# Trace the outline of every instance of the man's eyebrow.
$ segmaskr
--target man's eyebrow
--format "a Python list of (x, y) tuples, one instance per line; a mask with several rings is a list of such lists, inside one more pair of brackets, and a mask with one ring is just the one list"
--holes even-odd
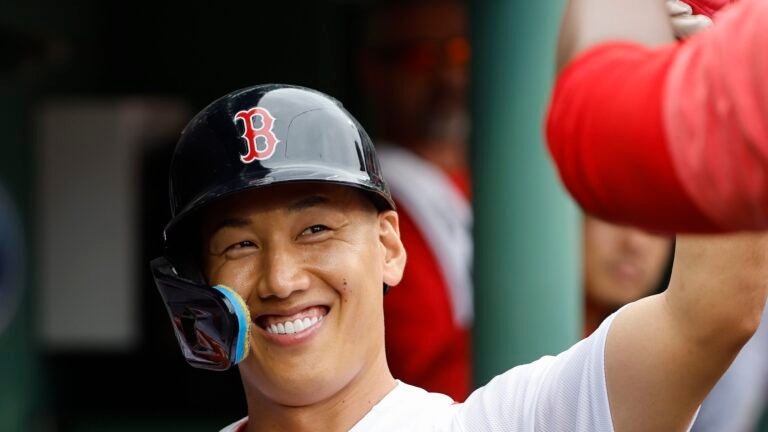
[(287, 206), (287, 211), (292, 212), (297, 212), (309, 208), (316, 206), (323, 205), (330, 203), (330, 198), (320, 195), (312, 195), (298, 200), (292, 203)]

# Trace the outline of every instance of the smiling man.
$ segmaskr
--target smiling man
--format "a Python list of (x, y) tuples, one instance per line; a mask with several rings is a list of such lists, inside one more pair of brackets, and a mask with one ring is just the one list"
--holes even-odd
[[(686, 430), (707, 392), (756, 328), (766, 296), (768, 242), (763, 235), (679, 239), (672, 279), (666, 293), (637, 301), (607, 318), (591, 336), (559, 355), (514, 368), (474, 392), (463, 404), (394, 379), (385, 358), (383, 296), (388, 287), (399, 284), (407, 258), (399, 236), (398, 218), (368, 135), (333, 98), (304, 88), (271, 85), (241, 89), (214, 102), (193, 118), (180, 137), (171, 165), (171, 202), (173, 217), (165, 229), (166, 254), (152, 262), (153, 273), (186, 360), (194, 366), (220, 371), (238, 365), (247, 398), (248, 416), (223, 430), (256, 432), (269, 431), (609, 431)], [(427, 339), (430, 328), (413, 328)]]
[(249, 414), (262, 425), (274, 425), (275, 430), (311, 430), (324, 423), (324, 430), (346, 430), (358, 420), (360, 412), (365, 412), (395, 386), (387, 367), (383, 339), (382, 282), (394, 285), (400, 279), (405, 261), (405, 253), (397, 233), (397, 214), (392, 211), (379, 212), (363, 194), (351, 188), (332, 184), (308, 184), (296, 183), (243, 192), (213, 205), (205, 219), (211, 224), (204, 231), (206, 277), (217, 283), (238, 288), (238, 293), (247, 301), (253, 321), (251, 355), (242, 362), (240, 369), (248, 401)]

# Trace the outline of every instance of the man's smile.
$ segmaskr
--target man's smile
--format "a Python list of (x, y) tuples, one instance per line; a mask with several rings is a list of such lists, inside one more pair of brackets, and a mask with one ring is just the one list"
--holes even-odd
[(262, 331), (261, 333), (269, 340), (282, 344), (289, 344), (296, 343), (303, 340), (313, 334), (319, 327), (325, 317), (330, 311), (329, 306), (319, 305), (315, 305), (307, 307), (295, 308), (282, 311), (272, 311), (258, 315), (254, 320), (257, 325)]

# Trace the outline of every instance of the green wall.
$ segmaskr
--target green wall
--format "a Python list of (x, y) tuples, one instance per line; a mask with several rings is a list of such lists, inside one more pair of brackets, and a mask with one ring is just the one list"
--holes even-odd
[(543, 139), (543, 117), (553, 77), (556, 36), (562, 5), (560, 0), (528, 1), (488, 1), (472, 3), (473, 87), (472, 105), (473, 125), (472, 150), (475, 216), (475, 296), (474, 359), (476, 384), (482, 385), (492, 377), (518, 364), (529, 362), (543, 355), (560, 352), (579, 339), (581, 324), (580, 224), (577, 210), (562, 189), (547, 154)]

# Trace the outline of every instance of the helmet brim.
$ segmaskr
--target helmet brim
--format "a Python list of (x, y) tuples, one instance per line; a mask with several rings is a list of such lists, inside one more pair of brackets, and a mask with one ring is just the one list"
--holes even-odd
[(187, 204), (184, 208), (169, 221), (164, 230), (166, 241), (170, 242), (177, 237), (181, 226), (188, 226), (184, 221), (190, 220), (193, 215), (197, 215), (203, 209), (220, 200), (241, 192), (289, 183), (304, 183), (335, 184), (351, 187), (366, 192), (378, 210), (396, 210), (395, 203), (390, 196), (381, 192), (386, 186), (382, 187), (383, 179), (378, 183), (371, 180), (364, 171), (358, 176), (351, 175), (347, 169), (335, 169), (320, 165), (312, 166), (304, 163), (299, 166), (285, 166), (266, 175), (259, 174), (249, 178), (240, 178), (216, 185), (204, 191)]

